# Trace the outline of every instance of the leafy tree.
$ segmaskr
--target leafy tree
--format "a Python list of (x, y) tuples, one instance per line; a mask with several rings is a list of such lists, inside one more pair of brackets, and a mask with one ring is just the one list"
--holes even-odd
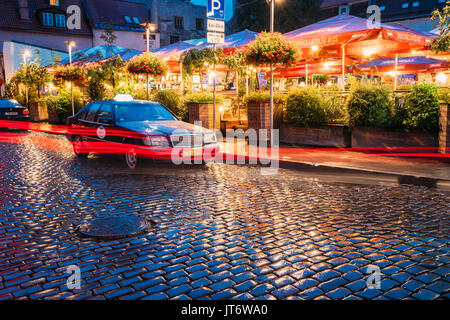
[(11, 81), (16, 83), (20, 83), (30, 88), (35, 88), (38, 97), (40, 97), (40, 89), (45, 85), (45, 81), (49, 80), (49, 75), (47, 71), (47, 68), (43, 66), (38, 61), (30, 63), (25, 67), (24, 65), (15, 73)]
[[(314, 0), (284, 0), (286, 1), (275, 2), (274, 23), (274, 31), (278, 31), (284, 33), (313, 23), (319, 19), (320, 1)], [(264, 0), (236, 0), (235, 16), (232, 18), (231, 25), (233, 32), (237, 32), (246, 29), (254, 31), (269, 31), (270, 5)]]
[(434, 11), (431, 20), (434, 21), (439, 20), (438, 24), (440, 29), (440, 37), (434, 40), (431, 46), (431, 49), (436, 52), (447, 52), (450, 48), (450, 0), (447, 0), (446, 5), (443, 9), (442, 12), (437, 9)]

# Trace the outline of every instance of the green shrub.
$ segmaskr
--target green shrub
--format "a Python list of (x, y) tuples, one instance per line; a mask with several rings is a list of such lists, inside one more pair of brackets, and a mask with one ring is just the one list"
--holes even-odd
[(322, 98), (324, 101), (324, 106), (326, 111), (327, 117), (327, 124), (348, 124), (348, 113), (345, 104), (346, 100), (346, 96), (340, 92), (329, 92), (325, 94), (322, 93)]
[[(189, 94), (185, 96), (184, 101), (185, 104), (192, 103), (212, 103), (213, 101), (213, 93), (199, 92), (200, 93), (195, 93)], [(216, 94), (216, 103), (221, 103), (222, 101), (222, 96)]]
[[(45, 103), (49, 112), (53, 111), (58, 113), (62, 118), (72, 115), (71, 93), (70, 89), (61, 89), (57, 96), (47, 96), (42, 98), (41, 102)], [(83, 107), (83, 103), (81, 99), (82, 95), (80, 91), (74, 90), (74, 104), (75, 112), (78, 112)]]
[(436, 86), (428, 84), (413, 85), (412, 91), (405, 97), (405, 103), (406, 119), (402, 122), (407, 128), (412, 129), (424, 130), (431, 132), (435, 132), (439, 130), (439, 106), (437, 88)]
[(187, 112), (187, 108), (185, 104), (183, 104), (180, 94), (173, 90), (162, 90), (164, 91), (159, 91), (154, 95), (152, 100), (156, 101), (167, 107), (171, 111), (177, 116), (183, 120), (186, 116)]
[[(245, 103), (252, 102), (266, 102), (270, 101), (270, 91), (255, 91), (245, 95), (244, 100)], [(285, 103), (286, 101), (286, 95), (278, 93), (274, 93), (274, 98), (273, 98), (275, 103)]]
[(106, 95), (106, 89), (103, 80), (96, 78), (91, 78), (88, 82), (87, 90), (90, 102), (91, 101), (93, 101), (104, 100)]
[(450, 89), (446, 88), (439, 88), (438, 91), (438, 99), (447, 103), (450, 103)]
[(306, 88), (300, 88), (292, 90), (288, 95), (286, 105), (286, 120), (293, 122), (296, 126), (303, 126), (322, 125), (327, 123), (327, 116), (326, 103), (318, 88), (308, 87)]
[(389, 98), (390, 93), (386, 88), (379, 85), (371, 84), (366, 84), (358, 83), (360, 84), (355, 84), (346, 102), (346, 107), (348, 111), (349, 121), (349, 126), (352, 127), (362, 126), (373, 127), (378, 127), (385, 128), (391, 126), (393, 115), (391, 102)]

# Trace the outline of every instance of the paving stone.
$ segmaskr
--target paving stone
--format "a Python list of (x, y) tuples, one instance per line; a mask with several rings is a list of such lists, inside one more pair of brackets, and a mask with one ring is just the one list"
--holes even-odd
[[(122, 163), (102, 155), (94, 155), (84, 161), (74, 158), (66, 137), (42, 133), (24, 133), (25, 143), (0, 143), (0, 174), (2, 178), (0, 208), (0, 299), (264, 299), (448, 299), (449, 253), (448, 228), (443, 227), (449, 208), (446, 190), (406, 185), (372, 185), (311, 181), (291, 171), (280, 169), (276, 176), (262, 176), (258, 167), (234, 166), (211, 164), (204, 168), (176, 167), (169, 164), (145, 164), (134, 175), (124, 171)], [(133, 237), (101, 242), (79, 237), (73, 228), (90, 216), (101, 217), (131, 214), (153, 218), (157, 226), (149, 232)], [(78, 264), (82, 271), (82, 290), (66, 291), (67, 267), (72, 264)], [(381, 290), (372, 292), (366, 288), (367, 265), (378, 265), (382, 270)], [(23, 171), (16, 168), (26, 168), (26, 180)], [(222, 197), (219, 206), (216, 195)]]

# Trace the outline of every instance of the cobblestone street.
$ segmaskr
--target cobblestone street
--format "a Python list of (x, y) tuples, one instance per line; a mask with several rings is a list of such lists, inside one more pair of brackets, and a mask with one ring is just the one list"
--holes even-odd
[[(121, 159), (110, 156), (91, 155), (88, 159), (76, 159), (65, 137), (45, 134), (28, 134), (22, 138), (22, 143), (0, 143), (0, 299), (139, 299), (450, 299), (449, 228), (450, 194), (445, 191), (418, 186), (361, 184), (326, 182), (304, 176), (299, 172), (280, 169), (278, 175), (262, 176), (258, 167), (211, 164), (204, 166), (182, 167), (166, 164), (145, 163), (135, 171), (128, 170)], [(75, 227), (90, 218), (116, 215), (137, 215), (149, 219), (153, 224), (149, 230), (136, 236), (106, 241), (100, 241), (80, 236)], [(82, 289), (69, 290), (66, 285), (68, 265), (81, 267)], [(367, 289), (368, 265), (380, 266), (381, 270), (381, 289)], [(42, 148), (38, 143), (48, 144), (46, 139), (55, 139), (51, 148)]]

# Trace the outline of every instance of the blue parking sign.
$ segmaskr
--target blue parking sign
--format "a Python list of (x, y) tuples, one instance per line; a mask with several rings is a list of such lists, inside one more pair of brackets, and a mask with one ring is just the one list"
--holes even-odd
[(224, 7), (224, 1), (226, 0), (207, 0), (207, 17), (213, 19), (220, 19), (224, 20), (225, 16), (223, 15), (225, 14)]

